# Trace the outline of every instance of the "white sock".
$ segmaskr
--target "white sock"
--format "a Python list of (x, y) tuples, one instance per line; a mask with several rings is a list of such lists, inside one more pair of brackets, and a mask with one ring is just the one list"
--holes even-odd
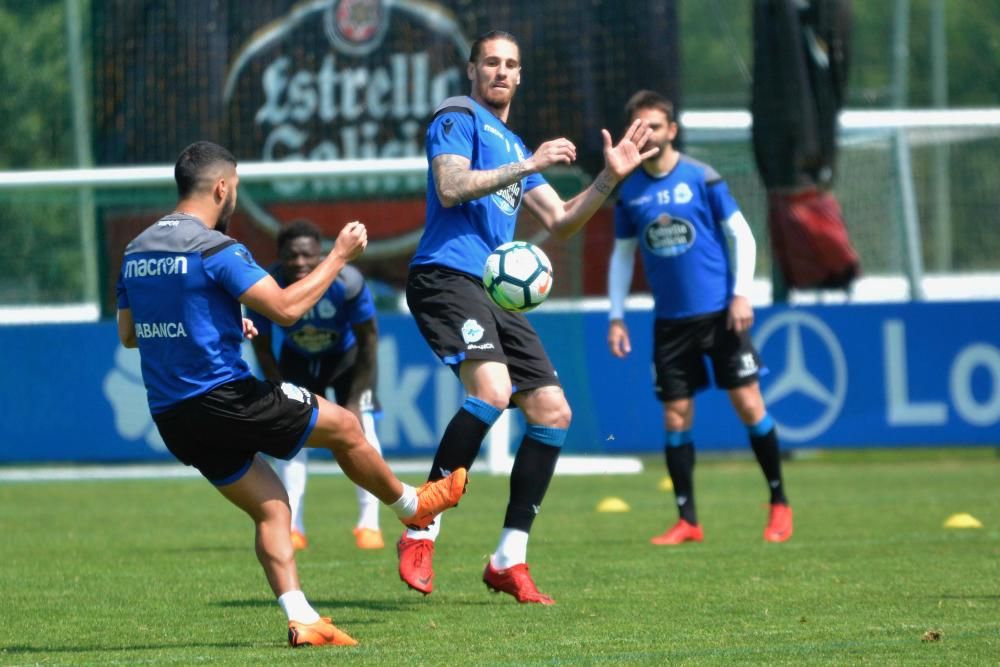
[(526, 562), (527, 545), (529, 534), (521, 530), (504, 528), (501, 533), (500, 539), (496, 551), (490, 560), (496, 569), (505, 569)]
[(306, 624), (310, 624), (314, 623), (320, 619), (319, 615), (312, 607), (306, 599), (301, 589), (284, 593), (278, 598), (278, 602), (286, 614), (289, 621), (294, 621)]
[(403, 491), (401, 498), (389, 505), (399, 518), (406, 518), (415, 514), (418, 508), (418, 499), (415, 488), (407, 484), (402, 483)]
[(424, 530), (419, 530), (407, 529), (405, 532), (405, 537), (412, 539), (427, 539), (432, 541), (436, 540), (439, 534), (441, 525), (442, 515), (438, 515), (432, 523)]
[[(356, 487), (359, 510), (359, 514), (356, 527), (374, 530), (379, 530), (379, 501), (373, 494), (360, 487)], [(371, 446), (381, 455), (381, 447), (374, 426), (374, 417), (370, 411), (363, 411), (361, 421), (366, 439)]]
[(303, 515), (304, 515), (304, 498), (306, 489), (307, 475), (308, 449), (303, 448), (290, 460), (273, 459), (274, 468), (285, 487), (289, 500), (292, 520), (291, 525), (293, 529), (305, 534)]
[(379, 530), (379, 502), (377, 498), (360, 487), (357, 487), (358, 493), (359, 514), (356, 527), (374, 530)]

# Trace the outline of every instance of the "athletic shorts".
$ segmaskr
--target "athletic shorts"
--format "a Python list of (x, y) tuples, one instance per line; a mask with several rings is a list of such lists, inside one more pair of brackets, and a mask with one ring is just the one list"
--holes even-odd
[(656, 376), (656, 395), (660, 402), (692, 397), (696, 392), (710, 386), (706, 358), (711, 361), (716, 386), (727, 390), (750, 384), (759, 379), (760, 359), (747, 331), (738, 333), (726, 327), (727, 311), (721, 311), (710, 315), (682, 320), (656, 320), (654, 324), (653, 360)]
[(545, 386), (560, 386), (557, 374), (536, 333), (524, 314), (503, 310), (488, 297), (480, 281), (466, 274), (435, 266), (413, 268), (408, 277), (406, 291), (407, 303), (421, 333), (435, 354), (457, 374), (461, 363), (466, 360), (485, 360), (501, 362), (507, 366), (514, 393)]
[[(358, 348), (356, 344), (340, 353), (311, 357), (306, 356), (287, 346), (283, 346), (280, 352), (278, 364), (281, 377), (287, 381), (307, 389), (317, 395), (324, 396), (328, 387), (333, 388), (336, 402), (341, 406), (346, 406), (355, 377)], [(378, 402), (372, 389), (362, 392), (359, 403), (361, 411), (379, 411)]]
[(184, 464), (195, 467), (214, 485), (221, 486), (235, 482), (245, 474), (258, 451), (283, 460), (293, 458), (305, 443), (315, 424), (318, 413), (316, 401), (310, 392), (289, 383), (278, 384), (253, 378), (222, 384), (205, 394), (191, 398), (164, 412), (152, 416), (170, 452)]

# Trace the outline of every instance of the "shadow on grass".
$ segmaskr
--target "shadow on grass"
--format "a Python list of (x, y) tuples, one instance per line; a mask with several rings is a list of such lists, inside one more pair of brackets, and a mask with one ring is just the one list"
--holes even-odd
[[(415, 594), (404, 599), (385, 600), (346, 598), (335, 599), (325, 598), (310, 598), (309, 602), (315, 608), (320, 610), (335, 609), (360, 609), (381, 612), (406, 611), (426, 605), (435, 603)], [(271, 599), (236, 599), (211, 603), (216, 606), (228, 608), (271, 608), (275, 605), (275, 601)], [(486, 598), (474, 600), (455, 598), (447, 599), (448, 606), (484, 607), (496, 604), (495, 598)]]
[(170, 547), (151, 549), (147, 550), (151, 553), (162, 554), (209, 553), (249, 553), (245, 545), (196, 545), (198, 546), (178, 547)]
[(19, 645), (5, 646), (0, 651), (0, 655), (15, 654), (33, 654), (40, 653), (73, 654), (117, 652), (151, 651), (168, 650), (185, 650), (201, 648), (232, 649), (262, 649), (272, 647), (285, 649), (287, 645), (283, 642), (265, 643), (233, 642), (186, 642), (182, 644), (168, 643), (133, 645), (129, 646), (115, 645), (79, 645), (70, 647), (33, 646)]
[[(364, 609), (372, 611), (400, 611), (415, 604), (414, 602), (383, 601), (368, 599), (334, 599), (312, 598), (309, 603), (315, 608), (324, 609)], [(239, 599), (214, 602), (215, 606), (230, 608), (271, 608), (277, 603), (272, 599), (263, 600), (259, 599)]]

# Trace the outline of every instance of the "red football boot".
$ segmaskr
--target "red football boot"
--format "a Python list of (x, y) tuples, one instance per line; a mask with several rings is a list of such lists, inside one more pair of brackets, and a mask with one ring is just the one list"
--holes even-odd
[(530, 574), (526, 563), (518, 564), (505, 569), (499, 570), (493, 567), (492, 562), (488, 562), (483, 575), (483, 582), (494, 592), (502, 592), (510, 594), (521, 603), (536, 603), (544, 605), (555, 605), (555, 600), (549, 596), (542, 593), (538, 590)]

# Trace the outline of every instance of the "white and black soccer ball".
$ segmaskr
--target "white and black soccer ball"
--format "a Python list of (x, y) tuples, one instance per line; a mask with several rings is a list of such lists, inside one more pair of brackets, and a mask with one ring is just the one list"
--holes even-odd
[(484, 267), (483, 280), (485, 290), (492, 300), (500, 307), (510, 311), (521, 312), (529, 311), (542, 303), (551, 292), (553, 276), (551, 263), (543, 251), (533, 244), (523, 241), (513, 241), (497, 247), (488, 257)]

